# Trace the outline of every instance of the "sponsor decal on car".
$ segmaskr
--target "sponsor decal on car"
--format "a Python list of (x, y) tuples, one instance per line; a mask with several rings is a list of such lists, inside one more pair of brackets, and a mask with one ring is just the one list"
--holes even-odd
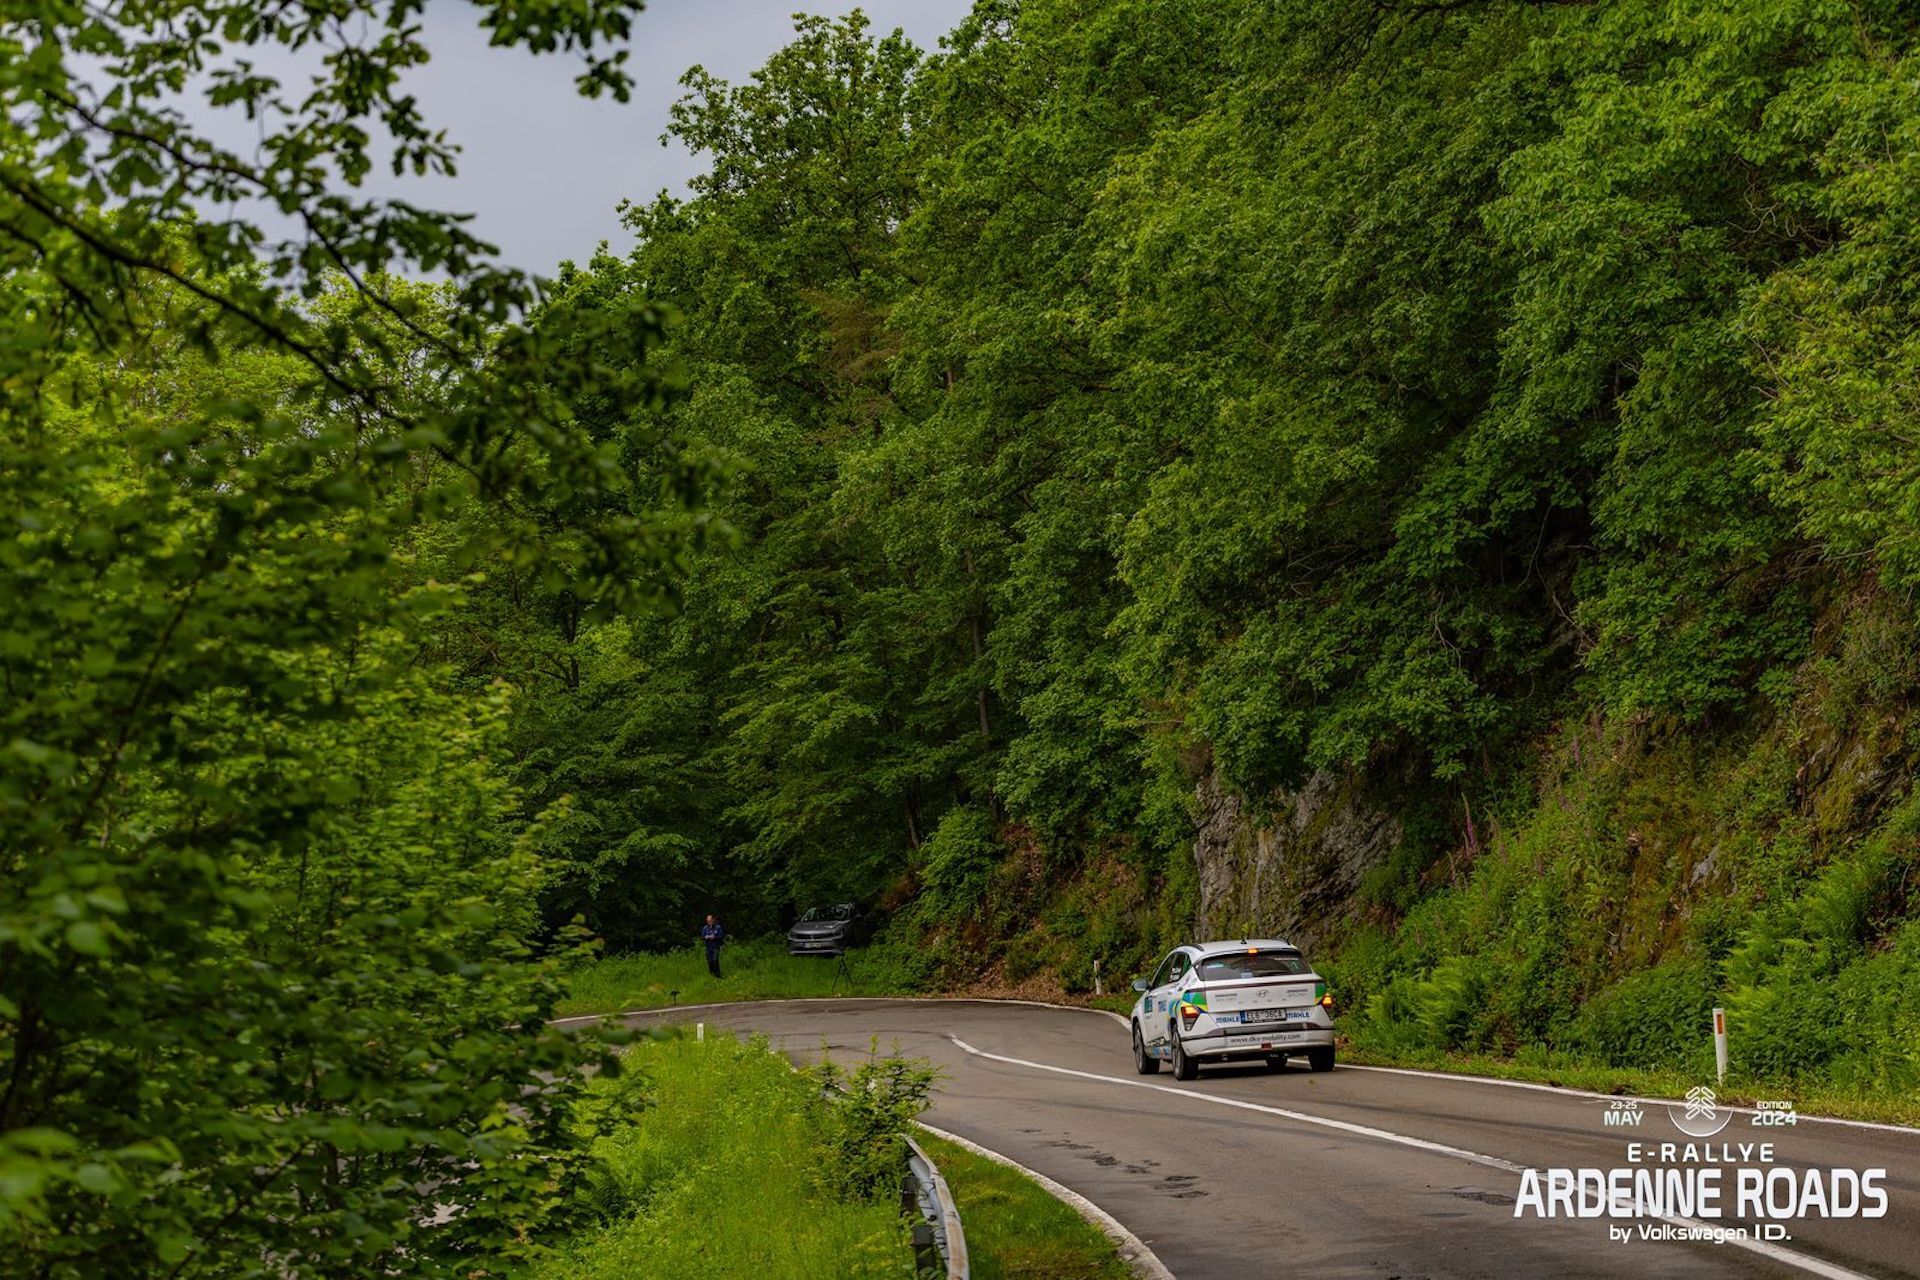
[(1294, 1043), (1303, 1040), (1307, 1033), (1303, 1031), (1270, 1031), (1255, 1035), (1240, 1035), (1228, 1037), (1225, 1042), (1226, 1048), (1263, 1048), (1278, 1044)]

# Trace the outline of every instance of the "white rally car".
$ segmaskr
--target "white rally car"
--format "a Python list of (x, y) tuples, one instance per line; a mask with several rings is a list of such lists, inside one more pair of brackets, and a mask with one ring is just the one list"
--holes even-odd
[(1132, 987), (1141, 994), (1131, 1014), (1135, 1068), (1142, 1076), (1156, 1073), (1162, 1060), (1170, 1061), (1176, 1079), (1193, 1080), (1202, 1061), (1264, 1060), (1271, 1069), (1284, 1068), (1290, 1055), (1304, 1055), (1314, 1072), (1332, 1069), (1335, 1057), (1332, 1000), (1326, 984), (1293, 946), (1280, 939), (1246, 939), (1184, 945), (1169, 953), (1149, 979), (1136, 980)]

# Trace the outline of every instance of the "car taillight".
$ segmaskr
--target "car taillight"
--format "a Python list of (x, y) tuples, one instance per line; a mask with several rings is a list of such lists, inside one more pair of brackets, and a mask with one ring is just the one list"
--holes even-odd
[(1334, 1007), (1334, 1001), (1330, 992), (1321, 995), (1317, 1003), (1331, 1014)]
[(1201, 1011), (1198, 1007), (1190, 1004), (1184, 1004), (1180, 1006), (1180, 1015), (1189, 1027), (1195, 1023)]

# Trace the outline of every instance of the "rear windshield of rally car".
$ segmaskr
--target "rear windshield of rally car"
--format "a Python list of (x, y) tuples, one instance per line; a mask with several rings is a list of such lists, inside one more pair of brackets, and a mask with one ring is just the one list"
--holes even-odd
[(1197, 972), (1200, 982), (1227, 981), (1294, 976), (1309, 973), (1310, 967), (1297, 951), (1258, 950), (1223, 953), (1205, 957), (1200, 961)]

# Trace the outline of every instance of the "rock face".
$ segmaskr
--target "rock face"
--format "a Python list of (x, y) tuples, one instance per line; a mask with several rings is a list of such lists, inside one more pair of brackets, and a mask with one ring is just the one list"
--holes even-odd
[(1195, 788), (1200, 815), (1194, 850), (1199, 883), (1201, 935), (1208, 937), (1280, 936), (1309, 949), (1322, 943), (1348, 914), (1348, 904), (1366, 870), (1386, 858), (1403, 837), (1399, 820), (1368, 803), (1359, 777), (1320, 770), (1296, 791), (1275, 793), (1267, 820), (1257, 822), (1245, 800), (1208, 773)]

